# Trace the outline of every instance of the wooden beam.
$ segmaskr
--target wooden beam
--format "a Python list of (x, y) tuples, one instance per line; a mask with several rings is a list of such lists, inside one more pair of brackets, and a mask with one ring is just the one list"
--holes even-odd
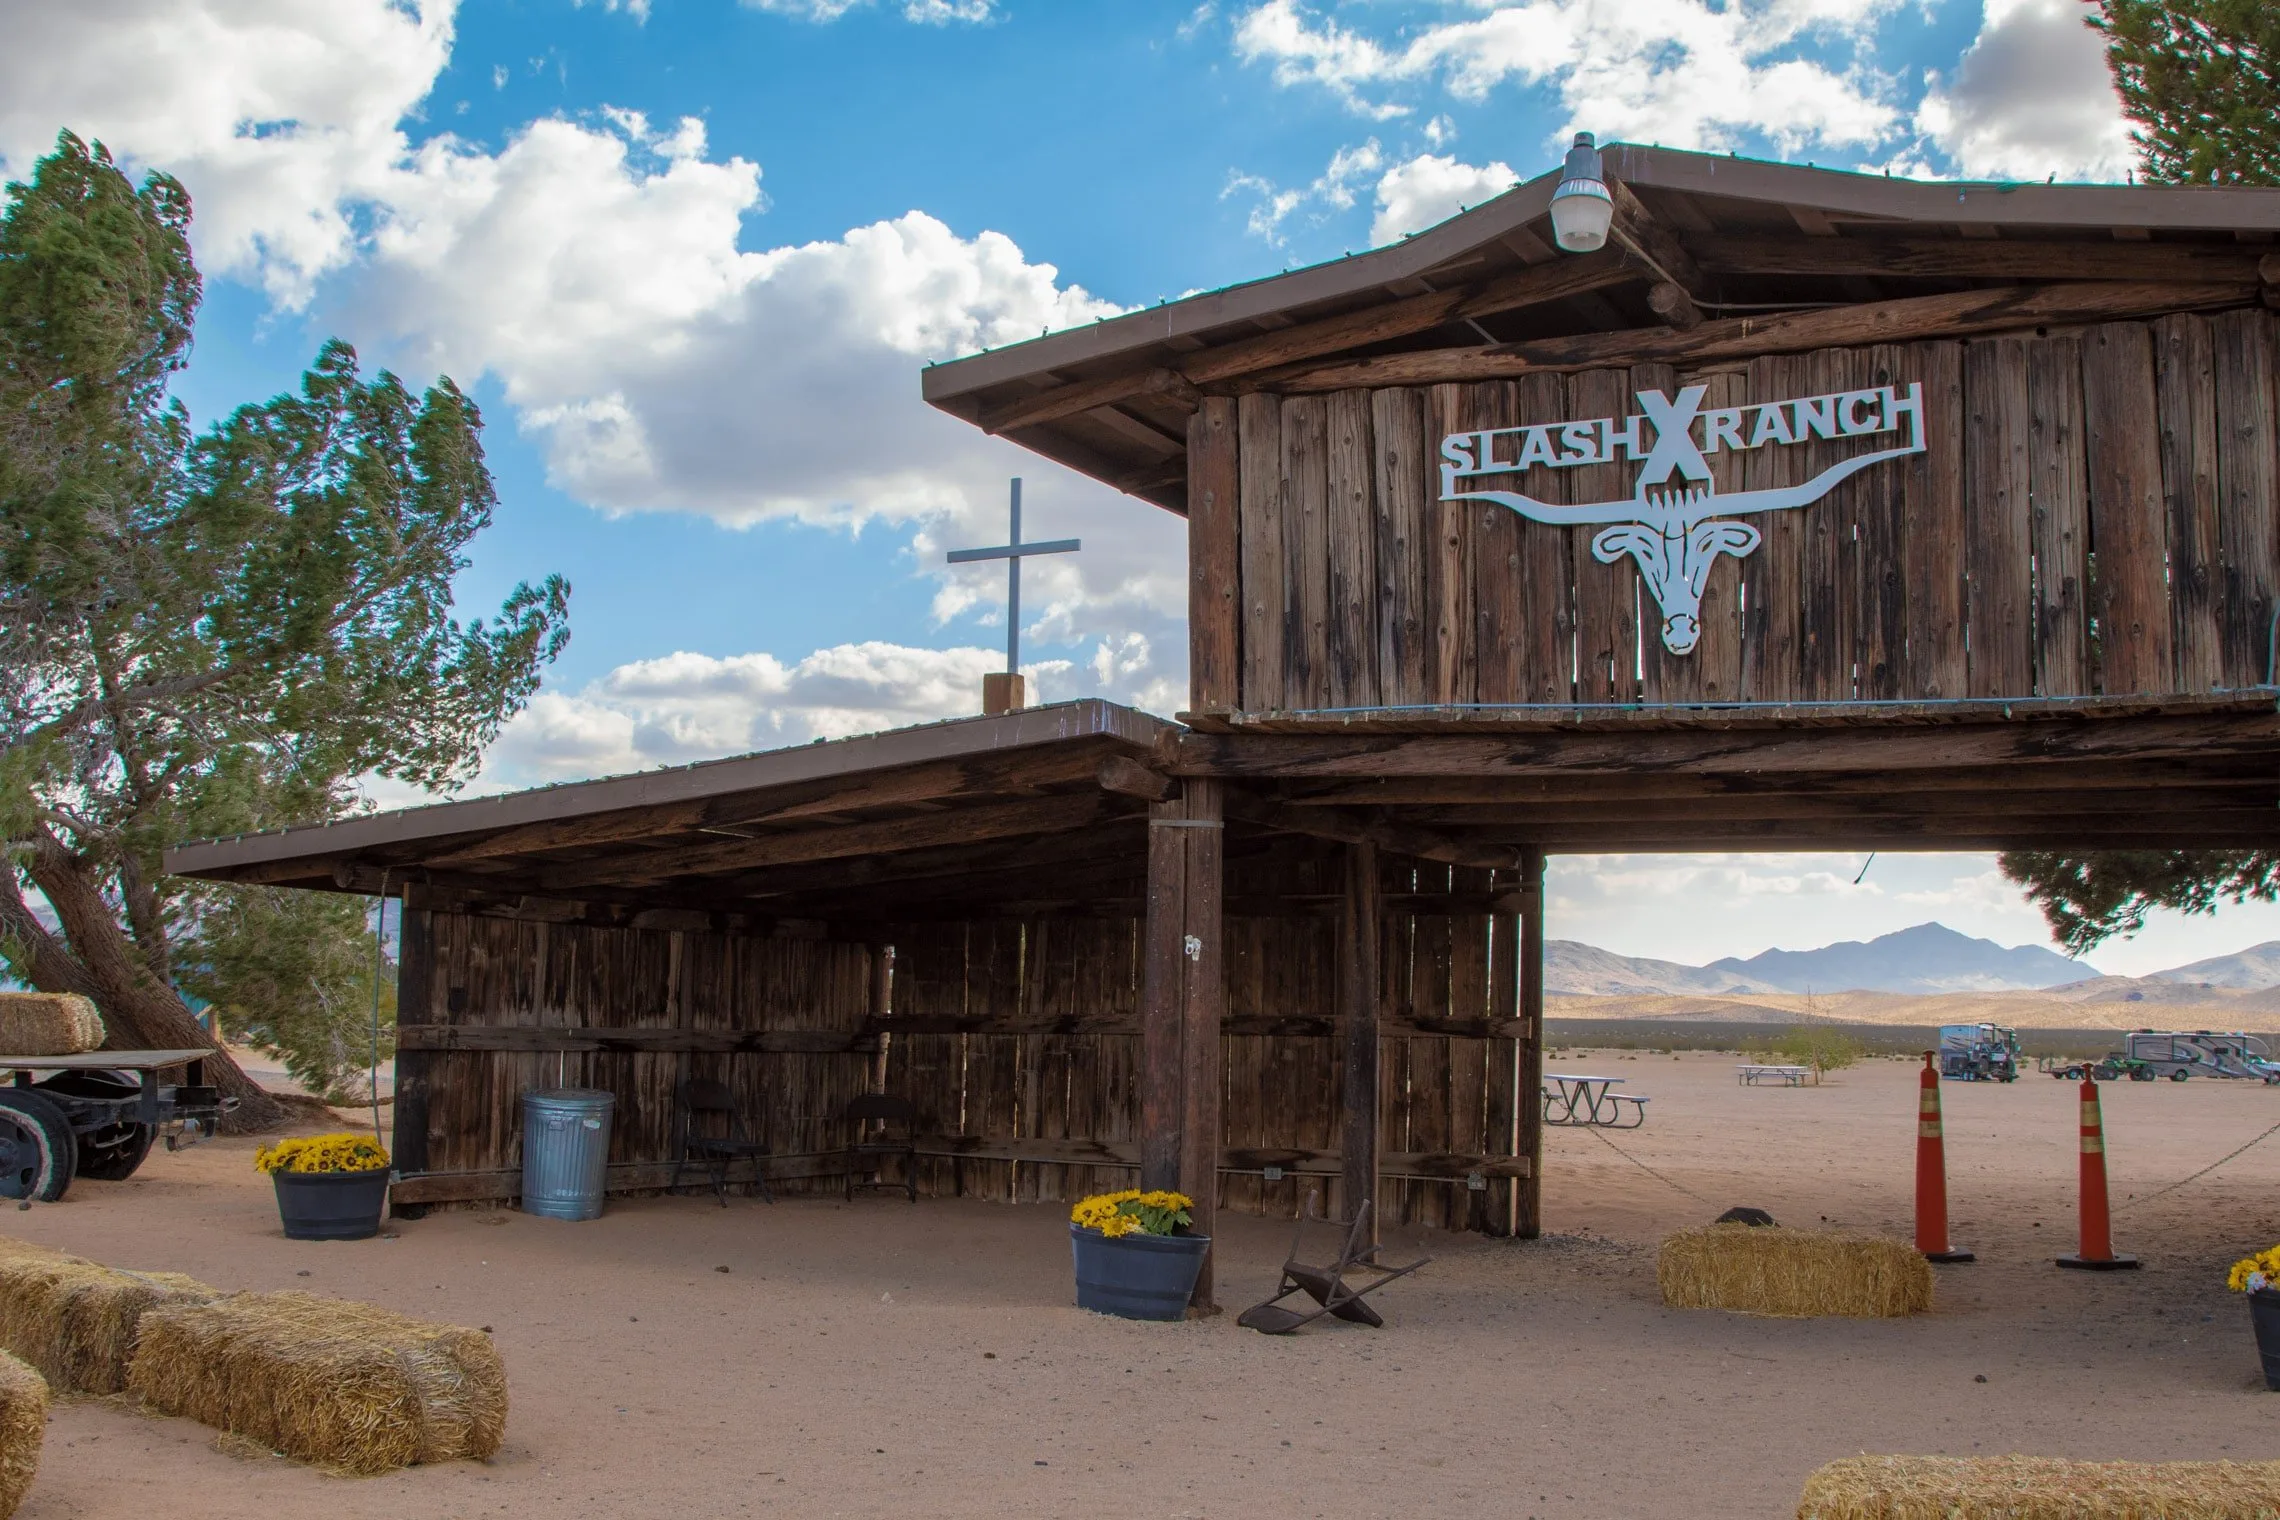
[(2211, 714), (2108, 721), (1995, 721), (1947, 726), (1804, 731), (1668, 729), (1623, 732), (1557, 731), (1484, 735), (1264, 735), (1191, 733), (1182, 737), (1175, 774), (1235, 778), (1508, 777), (1569, 772), (1608, 774), (1683, 770), (1703, 775), (1779, 772), (1816, 775), (1861, 771), (1897, 772), (1970, 766), (2061, 766), (2072, 762), (2209, 761), (2228, 756), (2267, 761), (2280, 760), (2280, 715)]
[(1546, 856), (1541, 848), (1532, 848), (1524, 854), (1520, 872), (1520, 1020), (1525, 1032), (1520, 1036), (1518, 1093), (1520, 1124), (1519, 1155), (1528, 1165), (1517, 1188), (1514, 1235), (1522, 1239), (1536, 1239), (1542, 1230), (1542, 1192), (1541, 1181), (1543, 1138), (1542, 1106), (1537, 1097), (1543, 1082), (1544, 944), (1545, 935), (1543, 881)]
[[(2019, 786), (2021, 780), (2011, 767), (1959, 767), (1947, 770), (1899, 772), (1877, 770), (1809, 775), (1791, 772), (1661, 773), (1379, 778), (1348, 781), (1285, 783), (1278, 800), (1288, 807), (1389, 808), (1592, 804), (1635, 799), (1644, 801), (1749, 799), (1767, 795), (1831, 797), (1992, 791)], [(2180, 760), (2075, 763), (2066, 767), (2065, 785), (2072, 795), (2151, 788), (2208, 790), (2269, 789), (2275, 782), (2266, 762), (2230, 759), (2202, 767)]]
[(1003, 838), (1080, 829), (1111, 814), (1106, 800), (1096, 791), (952, 809), (915, 816), (832, 828), (817, 828), (690, 847), (610, 857), (547, 869), (549, 886), (570, 891), (590, 883), (626, 884), (685, 876), (720, 876), (778, 866), (939, 846), (953, 846)]
[(1377, 1240), (1378, 1158), (1381, 1128), (1379, 1067), (1381, 982), (1380, 963), (1381, 926), (1379, 862), (1376, 844), (1366, 841), (1350, 845), (1345, 853), (1345, 888), (1337, 925), (1335, 950), (1339, 1022), (1343, 1030), (1342, 1175), (1342, 1217), (1351, 1223), (1366, 1203), (1371, 1204), (1371, 1241)]
[(1284, 369), (1271, 377), (1276, 390), (1300, 393), (1367, 387), (1486, 381), (1542, 373), (1659, 362), (1683, 365), (1829, 347), (1853, 347), (2247, 305), (2256, 302), (2258, 286), (2232, 283), (2165, 284), (2133, 282), (2015, 286), (1708, 322), (1688, 332), (1658, 327), (1591, 333), (1484, 348), (1439, 349)]
[[(929, 763), (883, 773), (808, 781), (760, 794), (733, 795), (523, 825), (407, 859), (440, 870), (512, 856), (623, 843), (714, 828), (742, 828), (795, 821), (827, 813), (992, 795), (1069, 783), (1088, 773), (1098, 757), (1091, 745), (1017, 755), (992, 755)], [(391, 856), (375, 853), (374, 861), (387, 864)]]
[[(430, 1103), (433, 1086), (434, 1062), (425, 1052), (400, 1050), (395, 1060), (390, 1152), (393, 1164), (401, 1171), (425, 1171), (430, 1157)], [(432, 919), (428, 910), (405, 907), (399, 922), (397, 1018), (418, 1024), (433, 1016), (436, 966)], [(401, 1217), (419, 1218), (418, 1200), (408, 1200)]]
[[(428, 1205), (458, 1202), (500, 1201), (520, 1197), (523, 1177), (519, 1168), (461, 1172), (403, 1173), (390, 1187), (390, 1204), (397, 1217), (418, 1218)], [(605, 1170), (604, 1193), (661, 1190), (671, 1186), (676, 1168), (671, 1161), (612, 1163)], [(841, 1175), (846, 1167), (844, 1151), (769, 1157), (764, 1162), (767, 1177), (777, 1181)], [(749, 1184), (759, 1175), (760, 1166), (750, 1159), (729, 1162), (726, 1181), (734, 1185)], [(683, 1187), (710, 1187), (710, 1175), (701, 1164), (692, 1163), (682, 1178)]]
[[(870, 1021), (864, 1025), (864, 1034), (969, 1035), (1144, 1035), (1143, 1023), (1136, 1017), (1104, 1013), (1041, 1015), (1015, 1010), (995, 1010), (969, 1015), (911, 1015)], [(1518, 1020), (1506, 1018), (1433, 1019), (1380, 1011), (1379, 1029), (1386, 1038), (1512, 1039), (1522, 1032)], [(1222, 1034), (1233, 1036), (1305, 1038), (1343, 1038), (1342, 1027), (1335, 1012), (1314, 1013), (1228, 1013), (1221, 1019)], [(1396, 907), (1396, 898), (1381, 898), (1381, 913)], [(1475, 898), (1466, 905), (1486, 910), (1488, 902)]]
[(569, 1052), (627, 1054), (680, 1053), (825, 1053), (868, 1052), (876, 1049), (877, 1036), (865, 1030), (808, 1030), (700, 1029), (654, 1026), (539, 1026), (421, 1023), (398, 1024), (396, 1036), (397, 1049), (427, 1052)]
[(1511, 852), (1486, 849), (1470, 841), (1418, 827), (1374, 817), (1358, 817), (1322, 808), (1295, 808), (1243, 794), (1229, 794), (1229, 816), (1254, 825), (1349, 844), (1367, 843), (1382, 847), (1390, 853), (1446, 863), (1495, 869), (1512, 865)]
[[(1217, 1166), (1222, 1144), (1223, 1023), (1226, 1006), (1223, 913), (1223, 786), (1215, 780), (1195, 780), (1184, 791), (1185, 827), (1159, 830), (1151, 819), (1151, 832), (1175, 832), (1185, 853), (1180, 975), (1183, 1111), (1180, 1191), (1191, 1197), (1191, 1229), (1208, 1237), (1216, 1232)], [(1190, 1304), (1206, 1312), (1216, 1312), (1215, 1263), (1207, 1251)]]
[(1183, 949), (1186, 885), (1186, 851), (1182, 836), (1187, 818), (1185, 797), (1152, 805), (1149, 818), (1145, 916), (1142, 930), (1141, 1049), (1141, 1187), (1152, 1191), (1178, 1189), (1184, 1114), (1184, 1079), (1182, 1035)]
[(1803, 276), (2051, 281), (2253, 283), (2260, 277), (2257, 255), (2234, 247), (2165, 243), (2134, 247), (2025, 239), (1989, 241), (1855, 236), (1809, 240), (1745, 235), (1697, 234), (1686, 237), (1686, 245), (1705, 269), (1745, 276)]
[(1778, 789), (1714, 799), (1678, 797), (1557, 800), (1536, 804), (1441, 805), (1400, 817), (1443, 834), (1479, 828), (1523, 831), (1535, 825), (1625, 824), (1691, 820), (1708, 816), (1726, 819), (1773, 818), (1806, 819), (1933, 819), (1956, 816), (2017, 816), (2029, 820), (2068, 816), (2110, 822), (2112, 814), (2147, 820), (2220, 813), (2245, 814), (2273, 811), (2280, 778), (2268, 778), (2254, 791), (2232, 788), (2071, 789), (2047, 785), (1995, 787), (1982, 791), (1858, 791), (1833, 794)]
[(1215, 397), (1205, 400), (1191, 422), (1187, 462), (1189, 474), (1189, 556), (1190, 709), (1200, 711), (1231, 711), (1240, 705), (1239, 474), (1237, 403), (1233, 398)]
[(1198, 394), (1190, 381), (1173, 369), (1160, 367), (1054, 387), (1020, 399), (984, 409), (977, 423), (985, 433), (1003, 434), (1149, 395), (1170, 395), (1192, 405)]
[(1687, 249), (1652, 214), (1628, 186), (1612, 178), (1607, 182), (1614, 205), (1613, 230), (1617, 238), (1630, 244), (1656, 272), (1658, 279), (1648, 292), (1647, 305), (1671, 327), (1683, 331), (1699, 327), (1705, 318), (1695, 302), (1710, 299), (1710, 286)]
[(1096, 772), (1097, 781), (1104, 791), (1152, 803), (1168, 800), (1179, 792), (1179, 782), (1128, 756), (1113, 756), (1101, 763)]
[[(1069, 1165), (1139, 1168), (1138, 1145), (1128, 1141), (999, 1139), (923, 1134), (915, 1139), (919, 1155)], [(397, 1217), (417, 1218), (433, 1204), (506, 1201), (521, 1196), (522, 1174), (519, 1168), (404, 1175), (390, 1187), (390, 1202)], [(1442, 1152), (1393, 1152), (1380, 1155), (1381, 1175), (1462, 1183), (1477, 1175), (1486, 1178), (1525, 1178), (1527, 1158)], [(1337, 1177), (1343, 1170), (1339, 1152), (1314, 1149), (1238, 1148), (1221, 1152), (1221, 1171), (1255, 1173), (1271, 1166), (1291, 1175)], [(763, 1169), (772, 1182), (840, 1176), (846, 1167), (844, 1150), (729, 1162), (726, 1179), (730, 1185), (751, 1184)], [(676, 1168), (671, 1161), (612, 1163), (605, 1172), (605, 1194), (663, 1190), (672, 1185)], [(709, 1174), (694, 1165), (682, 1173), (683, 1188), (709, 1187)]]

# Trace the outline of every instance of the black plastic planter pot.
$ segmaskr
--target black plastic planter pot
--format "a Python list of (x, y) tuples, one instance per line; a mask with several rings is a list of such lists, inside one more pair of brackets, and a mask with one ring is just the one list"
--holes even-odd
[(353, 1172), (312, 1173), (272, 1172), (282, 1224), (287, 1238), (307, 1240), (340, 1240), (369, 1238), (377, 1233), (387, 1193), (389, 1173), (385, 1167)]
[(1078, 1307), (1096, 1312), (1133, 1319), (1171, 1321), (1183, 1318), (1211, 1238), (1207, 1236), (1160, 1236), (1136, 1233), (1110, 1239), (1094, 1229), (1070, 1225)]
[(2247, 1294), (2255, 1337), (2268, 1390), (2280, 1391), (2280, 1293), (2268, 1288)]

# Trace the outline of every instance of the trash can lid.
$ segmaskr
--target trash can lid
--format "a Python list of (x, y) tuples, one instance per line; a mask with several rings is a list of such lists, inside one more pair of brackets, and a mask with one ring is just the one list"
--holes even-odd
[(585, 1088), (530, 1089), (523, 1095), (526, 1103), (578, 1108), (609, 1107), (614, 1106), (614, 1093), (604, 1090)]

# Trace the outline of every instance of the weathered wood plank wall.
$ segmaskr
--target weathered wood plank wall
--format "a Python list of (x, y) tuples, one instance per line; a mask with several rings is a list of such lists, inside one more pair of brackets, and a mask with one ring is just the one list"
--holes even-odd
[[(407, 912), (400, 1006), (406, 1015), (395, 1150), (421, 1201), (510, 1197), (520, 1158), (520, 1095), (531, 1088), (592, 1085), (617, 1095), (611, 1164), (670, 1163), (676, 1147), (675, 1085), (688, 1076), (726, 1081), (782, 1164), (770, 1167), (781, 1192), (836, 1190), (846, 1102), (874, 1085), (882, 1052), (886, 1090), (912, 1098), (931, 1151), (919, 1160), (922, 1192), (1005, 1201), (1065, 1200), (1134, 1185), (1141, 1127), (1140, 922), (1130, 918), (1067, 918), (912, 924), (894, 930), (886, 1007), (875, 990), (881, 946), (703, 931), (618, 928), (416, 908)], [(1385, 1221), (1508, 1232), (1518, 1180), (1490, 1174), (1474, 1187), (1449, 1155), (1513, 1157), (1519, 1137), (1518, 1039), (1415, 1033), (1416, 1020), (1516, 1018), (1515, 919), (1470, 913), (1388, 913), (1383, 927), (1382, 1151), (1392, 1161), (1379, 1204)], [(1335, 1024), (1330, 918), (1293, 916), (1227, 920), (1228, 1021), (1250, 1032), (1224, 1036), (1223, 1147), (1239, 1152), (1294, 1153), (1277, 1179), (1257, 1160), (1222, 1173), (1220, 1207), (1290, 1218), (1312, 1192), (1327, 1217), (1338, 1215), (1343, 1066)], [(1472, 909), (1515, 885), (1510, 875), (1387, 859), (1381, 886), (1410, 905), (1455, 893)], [(1335, 893), (1340, 875), (1334, 847), (1317, 860), (1238, 860), (1226, 868), (1230, 896)], [(656, 1190), (664, 1173), (642, 1171), (632, 1189)]]
[[(895, 930), (893, 1015), (878, 1026), (888, 1029), (887, 1089), (913, 1099), (922, 1132), (970, 1137), (992, 1150), (1021, 1140), (1119, 1146), (1136, 1163), (1141, 1135), (1140, 937), (1135, 920), (1053, 919), (1010, 923), (924, 924)], [(1514, 1157), (1519, 1139), (1518, 1040), (1415, 1033), (1397, 1027), (1418, 1020), (1513, 1020), (1517, 1015), (1517, 920), (1508, 915), (1387, 914), (1380, 957), (1387, 1031), (1380, 1043), (1382, 1150), (1391, 1157), (1446, 1154)], [(1333, 924), (1328, 917), (1236, 918), (1226, 921), (1227, 1018), (1249, 1031), (1283, 1021), (1299, 1031), (1224, 1036), (1223, 1147), (1235, 1151), (1295, 1151), (1335, 1158), (1341, 1145), (1343, 1062), (1333, 1020)], [(1137, 1166), (1013, 1159), (988, 1154), (922, 1157), (921, 1188), (934, 1195), (1021, 1201), (1064, 1200), (1135, 1185)], [(1384, 1220), (1505, 1233), (1511, 1226), (1516, 1179), (1388, 1176), (1379, 1204)], [(1334, 1166), (1268, 1178), (1258, 1166), (1221, 1172), (1220, 1208), (1290, 1218), (1313, 1193), (1327, 1218), (1344, 1206)], [(1515, 885), (1510, 875), (1388, 859), (1381, 878), (1385, 892), (1429, 896), (1464, 893), (1469, 904)], [(1229, 896), (1336, 892), (1339, 866), (1334, 856), (1310, 863), (1229, 863)], [(892, 1033), (893, 1023), (950, 1019), (986, 1025), (1080, 1020), (1122, 1027), (1101, 1033)]]
[[(1225, 430), (1199, 464), (1220, 496), (1237, 495), (1233, 540), (1213, 555), (1241, 578), (1236, 594), (1195, 604), (1196, 710), (1281, 711), (1430, 704), (1867, 700), (2194, 692), (2267, 683), (2280, 577), (2280, 429), (2275, 422), (2276, 315), (2246, 310), (1954, 341), (1895, 344), (1735, 361), (1689, 371), (1653, 364), (1495, 382), (1213, 402)], [(1637, 390), (1706, 386), (1705, 409), (1922, 382), (1927, 451), (1852, 475), (1814, 506), (1752, 517), (1765, 541), (1748, 557), (1717, 557), (1702, 595), (1702, 642), (1684, 657), (1662, 647), (1659, 614), (1630, 559), (1598, 563), (1590, 527), (1546, 527), (1489, 502), (1439, 502), (1438, 441), (1447, 434), (1524, 423), (1628, 416)], [(1711, 453), (1717, 491), (1794, 484), (1865, 447), (1860, 439)], [(1555, 504), (1627, 497), (1637, 467), (1624, 460), (1482, 480)]]
[[(776, 1155), (799, 1156), (835, 1151), (847, 1142), (836, 1116), (868, 1084), (873, 1056), (855, 1041), (870, 1014), (873, 946), (728, 933), (611, 928), (412, 908), (406, 913), (406, 942), (418, 941), (419, 955), (404, 957), (401, 1007), (423, 1032), (419, 1048), (407, 1052), (422, 1101), (399, 1110), (395, 1147), (400, 1168), (428, 1173), (485, 1173), (520, 1167), (521, 1094), (528, 1089), (568, 1085), (600, 1088), (616, 1095), (610, 1157), (613, 1164), (671, 1160), (676, 1142), (676, 1083), (685, 1078), (714, 1078), (730, 1085)], [(538, 1045), (547, 1030), (760, 1031), (836, 1036), (843, 1049), (816, 1051), (451, 1049), (435, 1027), (481, 1031), (490, 1045), (508, 1043), (492, 1031), (529, 1029)], [(836, 1176), (783, 1180), (789, 1191), (836, 1188)]]

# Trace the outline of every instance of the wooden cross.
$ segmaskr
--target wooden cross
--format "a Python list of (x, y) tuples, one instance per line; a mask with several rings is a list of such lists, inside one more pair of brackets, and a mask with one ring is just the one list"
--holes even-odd
[(1003, 559), (1008, 562), (1007, 653), (1007, 674), (1017, 674), (1020, 613), (1020, 563), (1025, 557), (1078, 551), (1082, 540), (1072, 539), (1025, 543), (1021, 539), (1021, 478), (1011, 479), (1009, 542), (1002, 546), (949, 551), (947, 561), (954, 564)]

